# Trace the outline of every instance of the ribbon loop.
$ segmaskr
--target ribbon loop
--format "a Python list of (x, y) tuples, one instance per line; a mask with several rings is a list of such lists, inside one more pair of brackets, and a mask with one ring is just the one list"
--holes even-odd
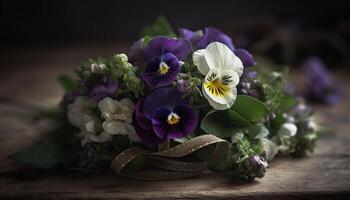
[[(122, 152), (115, 158), (111, 164), (111, 166), (118, 175), (120, 175), (132, 178), (147, 180), (165, 180), (191, 177), (201, 173), (201, 171), (217, 161), (225, 154), (228, 149), (229, 145), (227, 141), (210, 134), (204, 134), (196, 137), (186, 142), (165, 150), (157, 152), (147, 152), (138, 147), (132, 147)], [(135, 172), (126, 172), (122, 170), (134, 160), (144, 155), (148, 156), (149, 165), (153, 166), (156, 169), (147, 169)], [(192, 154), (197, 151), (211, 145), (216, 145), (214, 150), (211, 155), (209, 161), (184, 161), (183, 158)]]

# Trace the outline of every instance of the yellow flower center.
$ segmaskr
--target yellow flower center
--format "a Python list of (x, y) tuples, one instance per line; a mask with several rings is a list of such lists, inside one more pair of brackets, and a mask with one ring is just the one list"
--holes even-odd
[(172, 114), (169, 114), (167, 121), (169, 125), (175, 125), (179, 123), (181, 118), (175, 113), (170, 113)]
[(220, 79), (214, 79), (216, 80), (209, 81), (204, 84), (205, 88), (207, 88), (209, 92), (216, 96), (226, 96), (226, 94), (228, 94), (230, 90), (228, 86), (224, 83), (219, 80)]
[(166, 74), (169, 70), (169, 66), (164, 62), (161, 62), (159, 65), (159, 73), (162, 75)]

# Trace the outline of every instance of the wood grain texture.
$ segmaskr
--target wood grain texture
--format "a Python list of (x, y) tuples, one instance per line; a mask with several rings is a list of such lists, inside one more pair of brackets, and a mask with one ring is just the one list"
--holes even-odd
[[(272, 162), (264, 178), (251, 183), (240, 180), (233, 179), (224, 174), (206, 171), (199, 176), (188, 179), (169, 181), (146, 181), (132, 180), (118, 177), (114, 173), (95, 175), (91, 175), (63, 172), (55, 172), (36, 170), (6, 159), (8, 155), (39, 140), (42, 132), (50, 125), (44, 122), (34, 123), (27, 118), (31, 113), (25, 109), (7, 104), (0, 104), (0, 199), (251, 199), (338, 199), (350, 199), (350, 108), (349, 97), (335, 107), (326, 107), (316, 106), (316, 119), (330, 131), (321, 136), (314, 154), (302, 159), (286, 158), (277, 158)], [(63, 94), (56, 82), (56, 75), (63, 73), (71, 73), (75, 66), (79, 64), (80, 60), (101, 53), (107, 56), (112, 54), (115, 48), (110, 44), (105, 45), (90, 45), (60, 48), (48, 50), (39, 49), (30, 51), (22, 50), (23, 51), (13, 50), (1, 54), (1, 67), (10, 66), (7, 71), (0, 74), (0, 95), (31, 102), (42, 105), (55, 105)], [(338, 77), (343, 81), (348, 94), (350, 94), (350, 88), (346, 79), (350, 72), (341, 72)]]

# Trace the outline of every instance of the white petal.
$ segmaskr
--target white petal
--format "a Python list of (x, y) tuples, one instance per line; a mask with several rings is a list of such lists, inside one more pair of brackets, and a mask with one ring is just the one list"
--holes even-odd
[(127, 108), (133, 110), (135, 106), (135, 105), (131, 100), (127, 98), (122, 98), (124, 99), (120, 100), (120, 104), (123, 108)]
[(238, 73), (232, 70), (224, 70), (220, 71), (220, 77), (222, 80), (225, 76), (228, 80), (228, 84), (231, 86), (235, 86), (238, 85), (239, 81), (240, 81)]
[(128, 124), (126, 124), (127, 134), (130, 140), (132, 141), (139, 142), (141, 141), (137, 134), (136, 135), (136, 131), (132, 125)]
[(116, 112), (118, 108), (118, 102), (109, 97), (104, 98), (103, 100), (99, 101), (98, 106), (100, 110), (103, 114), (111, 114)]
[(223, 70), (233, 70), (238, 73), (239, 76), (241, 76), (243, 72), (243, 65), (240, 59), (233, 53), (231, 49), (229, 49), (226, 45), (219, 42), (215, 42), (211, 43), (206, 47), (204, 55), (206, 62), (208, 65), (210, 69), (214, 68), (219, 68)]
[(237, 91), (236, 87), (232, 87), (231, 90), (231, 94), (225, 97), (218, 97), (213, 95), (209, 92), (203, 87), (202, 90), (204, 96), (212, 107), (217, 110), (226, 110), (230, 108), (231, 108), (235, 101), (237, 96)]
[[(226, 70), (222, 71), (218, 68), (214, 68), (210, 70), (210, 71), (206, 76), (202, 86), (202, 90), (205, 97), (208, 101), (211, 106), (217, 110), (222, 110), (229, 109), (233, 104), (235, 100), (237, 95), (237, 91), (236, 86), (238, 84), (239, 80), (238, 74), (234, 71), (230, 70)], [(221, 95), (216, 94), (218, 93), (218, 87), (213, 87), (209, 88), (208, 84), (215, 81), (220, 82), (218, 83), (222, 84), (220, 88), (225, 88), (221, 90), (225, 94)], [(214, 89), (217, 93), (213, 93), (213, 89), (214, 88), (216, 88), (216, 90)]]
[(113, 135), (118, 134), (126, 134), (127, 132), (127, 130), (125, 126), (125, 123), (121, 121), (106, 121), (104, 122), (103, 123), (103, 129), (108, 132), (108, 133)]
[(97, 107), (96, 106), (95, 102), (91, 99), (87, 97), (81, 96), (79, 97), (77, 97), (74, 102), (68, 105), (68, 108), (67, 117), (71, 124), (81, 129), (84, 129), (85, 123), (84, 116), (91, 113), (93, 108)]
[(97, 131), (97, 123), (96, 119), (95, 119), (92, 117), (88, 115), (85, 115), (84, 117), (85, 123), (85, 127), (86, 131), (93, 133), (95, 133), (96, 135)]
[(199, 71), (204, 75), (205, 75), (209, 72), (210, 68), (207, 62), (206, 63), (205, 54), (206, 50), (204, 49), (200, 49), (202, 50), (198, 50), (193, 53), (193, 62), (197, 67), (198, 71)]
[(284, 123), (281, 127), (279, 131), (279, 134), (286, 136), (288, 136), (292, 137), (296, 135), (297, 131), (297, 126), (295, 124), (291, 123)]

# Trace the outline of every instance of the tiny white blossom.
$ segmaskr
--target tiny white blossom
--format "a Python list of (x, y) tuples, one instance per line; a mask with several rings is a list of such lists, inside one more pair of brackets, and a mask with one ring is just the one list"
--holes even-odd
[(279, 134), (283, 135), (284, 136), (288, 136), (292, 137), (296, 135), (297, 131), (297, 126), (295, 124), (291, 123), (284, 123), (279, 130)]
[(68, 105), (68, 109), (67, 116), (71, 124), (81, 129), (84, 129), (85, 125), (85, 121), (84, 116), (87, 115), (91, 114), (92, 110), (92, 109), (96, 107), (96, 103), (90, 98), (84, 96), (80, 96), (76, 98), (74, 102)]
[(91, 72), (94, 73), (101, 73), (105, 70), (106, 66), (105, 64), (100, 64), (94, 63), (92, 64), (91, 65)]
[(112, 135), (118, 134), (123, 135), (128, 135), (132, 141), (140, 141), (133, 126), (131, 125), (132, 121), (132, 116), (135, 106), (135, 104), (129, 99), (125, 98), (119, 101), (111, 99), (112, 98), (108, 97), (98, 102), (98, 106), (102, 114), (102, 118), (105, 120), (102, 125), (103, 129), (107, 132)]

